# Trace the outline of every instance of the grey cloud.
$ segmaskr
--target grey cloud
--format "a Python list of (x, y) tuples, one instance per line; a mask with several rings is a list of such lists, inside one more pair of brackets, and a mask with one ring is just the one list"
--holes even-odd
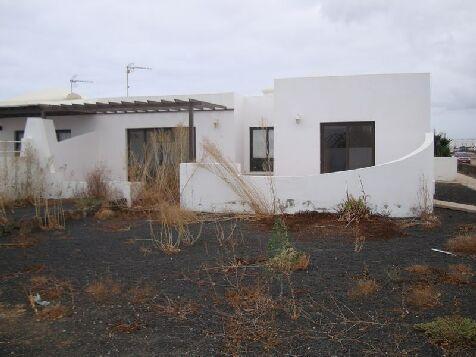
[(78, 73), (81, 77), (95, 81), (94, 85), (82, 85), (77, 91), (90, 97), (124, 95), (124, 66), (129, 62), (151, 66), (154, 71), (133, 73), (131, 93), (138, 95), (187, 92), (233, 90), (246, 94), (255, 94), (270, 86), (275, 77), (394, 72), (432, 72), (433, 125), (453, 136), (476, 136), (476, 121), (470, 119), (476, 106), (476, 21), (476, 1), (343, 0), (301, 1), (283, 0), (243, 1), (217, 0), (193, 1), (180, 0), (170, 1), (136, 0), (132, 1), (106, 0), (102, 1), (0, 0), (0, 98), (4, 99), (28, 91), (49, 87), (66, 87), (71, 75)]

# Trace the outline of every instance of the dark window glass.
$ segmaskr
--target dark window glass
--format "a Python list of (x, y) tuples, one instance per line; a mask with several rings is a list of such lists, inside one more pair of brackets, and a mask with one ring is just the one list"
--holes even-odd
[(67, 139), (71, 138), (71, 130), (56, 130), (56, 133), (57, 141), (60, 142)]
[(274, 128), (270, 127), (266, 127), (264, 128), (250, 128), (250, 171), (273, 171), (274, 157)]
[(351, 122), (347, 123), (321, 123), (321, 173), (327, 173), (360, 168), (364, 167), (373, 166), (375, 162), (375, 143), (374, 122)]
[[(128, 150), (128, 159), (129, 175), (133, 179), (138, 179), (137, 175), (142, 175), (145, 173), (151, 177), (155, 177), (155, 172), (161, 165), (169, 165), (182, 162), (186, 162), (188, 158), (188, 127), (177, 127), (175, 128), (161, 128), (127, 129)], [(193, 132), (194, 138), (196, 134), (194, 127)]]
[(14, 141), (16, 141), (14, 145), (14, 150), (17, 151), (21, 151), (21, 140), (23, 139), (24, 135), (24, 131), (22, 130), (16, 130), (14, 136), (15, 134)]

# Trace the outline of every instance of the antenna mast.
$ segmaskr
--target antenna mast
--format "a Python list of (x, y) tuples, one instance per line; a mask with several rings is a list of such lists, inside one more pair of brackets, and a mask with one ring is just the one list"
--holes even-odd
[(153, 68), (147, 67), (135, 66), (134, 63), (129, 63), (126, 67), (126, 95), (128, 98), (129, 94), (129, 87), (130, 89), (129, 82), (129, 74), (133, 72), (133, 71), (137, 69), (144, 70), (150, 70)]
[(85, 80), (80, 80), (75, 78), (79, 75), (74, 75), (70, 80), (70, 91), (71, 95), (73, 92), (73, 86), (77, 83), (94, 83), (93, 81)]

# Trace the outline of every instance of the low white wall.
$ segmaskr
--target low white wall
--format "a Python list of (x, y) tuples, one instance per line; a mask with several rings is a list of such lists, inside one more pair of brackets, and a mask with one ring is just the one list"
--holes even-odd
[[(362, 195), (362, 187), (368, 198), (368, 202), (375, 213), (384, 213), (394, 217), (406, 217), (415, 216), (422, 207), (431, 210), (433, 205), (434, 182), (433, 178), (433, 133), (427, 133), (423, 144), (416, 150), (410, 154), (397, 160), (367, 168), (324, 174), (301, 176), (241, 176), (245, 182), (256, 189), (268, 203), (268, 207), (278, 206), (282, 212), (291, 213), (306, 211), (332, 211), (345, 199), (347, 193), (357, 196)], [(181, 165), (180, 175), (181, 193), (181, 206), (192, 210), (208, 212), (249, 212), (250, 208), (245, 200), (239, 197), (229, 184), (214, 174), (212, 164), (200, 164), (186, 163)]]
[(434, 157), (434, 170), (435, 180), (440, 181), (455, 181), (457, 174), (457, 157)]

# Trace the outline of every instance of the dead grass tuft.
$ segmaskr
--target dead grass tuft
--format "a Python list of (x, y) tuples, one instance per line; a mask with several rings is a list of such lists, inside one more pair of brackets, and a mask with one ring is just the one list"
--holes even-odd
[(198, 313), (200, 307), (197, 303), (190, 300), (184, 300), (178, 299), (174, 300), (166, 297), (164, 302), (160, 304), (155, 304), (155, 310), (159, 313), (164, 315), (182, 320), (187, 319), (191, 315)]
[(141, 323), (138, 321), (134, 321), (131, 323), (125, 323), (121, 321), (117, 321), (111, 328), (112, 331), (118, 333), (124, 333), (128, 334), (133, 333), (141, 329), (142, 327)]
[(51, 306), (47, 306), (37, 313), (37, 317), (41, 320), (57, 320), (71, 315), (71, 310), (67, 307), (63, 305), (59, 304)]
[(351, 298), (355, 299), (367, 297), (374, 294), (378, 291), (379, 287), (377, 283), (374, 279), (364, 278), (362, 279), (358, 279), (354, 287), (348, 292), (348, 296)]
[(467, 235), (462, 235), (452, 238), (448, 241), (446, 245), (449, 250), (453, 252), (458, 253), (472, 255), (476, 255), (476, 234), (465, 234)]
[(103, 207), (95, 214), (95, 218), (102, 221), (103, 220), (107, 220), (112, 218), (115, 216), (115, 212), (112, 210), (108, 208), (105, 208)]
[(447, 278), (450, 283), (459, 284), (465, 284), (470, 283), (474, 274), (470, 266), (463, 264), (457, 264), (453, 265), (449, 265), (449, 271), (447, 275)]
[(415, 264), (406, 268), (405, 270), (410, 273), (422, 276), (428, 276), (432, 274), (433, 270), (427, 265), (419, 264)]
[(433, 286), (425, 284), (417, 284), (409, 289), (406, 294), (406, 302), (410, 305), (414, 307), (422, 309), (433, 308), (440, 304), (440, 299), (441, 293), (438, 292)]
[(73, 289), (71, 283), (67, 281), (60, 280), (52, 276), (39, 275), (41, 276), (34, 276), (30, 278), (30, 284), (29, 289), (32, 293), (39, 294), (43, 300), (52, 301), (59, 301), (63, 297), (71, 297)]
[(92, 296), (95, 300), (100, 302), (108, 300), (120, 294), (122, 289), (121, 285), (117, 282), (108, 277), (103, 279), (99, 280), (93, 282), (86, 287), (85, 292)]

